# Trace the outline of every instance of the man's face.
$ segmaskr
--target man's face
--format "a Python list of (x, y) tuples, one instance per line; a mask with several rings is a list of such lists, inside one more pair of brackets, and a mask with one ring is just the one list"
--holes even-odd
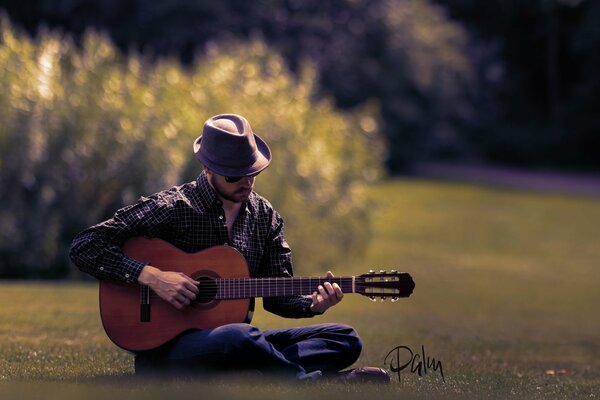
[(243, 178), (236, 182), (231, 183), (226, 181), (225, 177), (207, 169), (206, 171), (209, 181), (217, 193), (224, 199), (236, 203), (240, 203), (248, 199), (249, 196), (253, 189), (255, 178), (254, 176), (243, 177)]

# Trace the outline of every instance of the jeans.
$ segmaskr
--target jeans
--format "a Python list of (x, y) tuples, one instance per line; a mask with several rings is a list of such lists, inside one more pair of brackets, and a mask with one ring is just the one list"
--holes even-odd
[(268, 330), (262, 331), (254, 326), (244, 323), (234, 323), (211, 329), (191, 331), (186, 332), (157, 349), (137, 353), (135, 359), (136, 375), (156, 372), (193, 373), (200, 371), (223, 371), (254, 370), (277, 373), (299, 379), (317, 378), (324, 374), (336, 372), (349, 366), (357, 360), (362, 348), (362, 342), (355, 330), (348, 325), (327, 323), (295, 328)]

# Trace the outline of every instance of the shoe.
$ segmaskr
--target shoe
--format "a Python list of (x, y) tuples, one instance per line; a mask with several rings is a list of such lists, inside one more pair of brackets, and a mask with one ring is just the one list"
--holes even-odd
[(337, 382), (348, 383), (390, 383), (390, 375), (385, 369), (376, 367), (359, 367), (354, 369), (338, 372), (333, 380)]

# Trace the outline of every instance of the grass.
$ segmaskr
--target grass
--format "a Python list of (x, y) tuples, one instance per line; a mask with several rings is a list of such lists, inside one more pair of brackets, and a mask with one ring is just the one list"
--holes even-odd
[[(347, 296), (342, 304), (317, 319), (287, 320), (265, 313), (258, 305), (254, 323), (264, 329), (300, 324), (336, 321), (354, 325), (364, 339), (365, 348), (357, 365), (384, 366), (384, 358), (392, 348), (403, 345), (418, 353), (423, 345), (428, 355), (442, 362), (446, 382), (433, 370), (422, 376), (404, 369), (389, 386), (345, 386), (329, 383), (306, 384), (286, 383), (268, 379), (256, 381), (240, 376), (196, 380), (141, 381), (133, 377), (132, 357), (118, 349), (105, 337), (98, 316), (96, 283), (0, 283), (0, 398), (22, 398), (43, 394), (45, 398), (104, 398), (117, 395), (132, 398), (160, 398), (174, 394), (181, 398), (198, 398), (199, 393), (210, 398), (282, 398), (329, 397), (351, 399), (372, 396), (387, 399), (402, 397), (537, 398), (594, 398), (600, 395), (600, 314), (596, 309), (600, 303), (600, 273), (597, 267), (600, 256), (600, 202), (590, 198), (495, 189), (488, 187), (405, 179), (385, 182), (373, 188), (371, 194), (377, 208), (372, 237), (365, 260), (334, 268), (334, 272), (345, 275), (362, 273), (369, 269), (394, 269), (411, 272), (417, 284), (413, 297), (394, 303), (373, 303), (360, 296)], [(548, 370), (567, 370), (567, 374), (548, 375)]]

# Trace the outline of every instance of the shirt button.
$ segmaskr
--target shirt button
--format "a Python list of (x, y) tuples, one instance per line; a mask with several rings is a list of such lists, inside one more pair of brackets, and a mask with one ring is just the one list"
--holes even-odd
[(125, 274), (125, 277), (128, 278), (131, 276), (129, 274)]
[(219, 219), (222, 220), (223, 218), (222, 214), (221, 216), (220, 214)]
[(102, 267), (98, 268), (102, 271), (104, 270), (104, 267)]

